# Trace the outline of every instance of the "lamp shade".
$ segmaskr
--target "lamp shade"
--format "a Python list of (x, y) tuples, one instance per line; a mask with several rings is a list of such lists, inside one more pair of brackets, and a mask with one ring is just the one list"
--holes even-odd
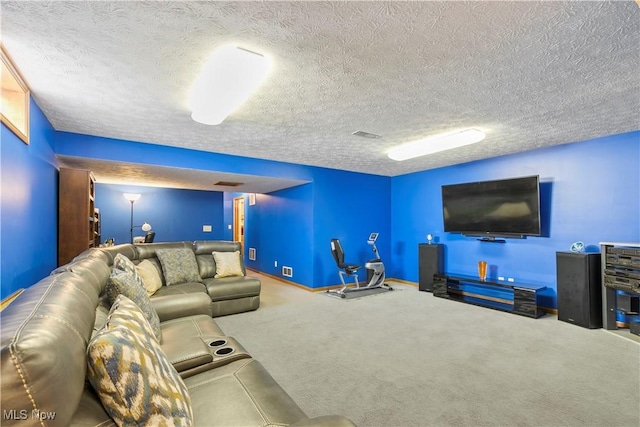
[(150, 231), (152, 228), (150, 224), (146, 222), (145, 221), (141, 227), (142, 230), (146, 232)]
[(193, 86), (188, 101), (192, 119), (197, 122), (209, 125), (218, 125), (230, 114), (246, 101), (249, 97), (260, 85), (267, 76), (270, 66), (270, 61), (263, 55), (234, 46), (225, 46), (212, 54)]
[(141, 196), (141, 194), (131, 193), (124, 193), (124, 197), (132, 203), (138, 200)]

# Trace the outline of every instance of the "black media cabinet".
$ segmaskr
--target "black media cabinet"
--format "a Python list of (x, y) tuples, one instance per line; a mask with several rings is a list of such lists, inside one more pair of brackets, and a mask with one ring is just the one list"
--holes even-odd
[[(546, 313), (538, 305), (538, 293), (547, 287), (543, 285), (534, 285), (500, 281), (488, 278), (483, 281), (477, 277), (455, 274), (446, 274), (442, 275), (434, 275), (433, 296), (444, 298), (495, 309), (538, 319)], [(510, 299), (498, 298), (467, 292), (460, 287), (464, 284), (506, 290), (511, 297)]]

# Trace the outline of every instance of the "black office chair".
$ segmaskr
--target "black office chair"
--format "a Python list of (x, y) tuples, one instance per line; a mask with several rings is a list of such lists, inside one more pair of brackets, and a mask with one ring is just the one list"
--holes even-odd
[(147, 232), (144, 239), (144, 243), (151, 243), (154, 241), (155, 235), (156, 234), (154, 231), (150, 231), (148, 232)]

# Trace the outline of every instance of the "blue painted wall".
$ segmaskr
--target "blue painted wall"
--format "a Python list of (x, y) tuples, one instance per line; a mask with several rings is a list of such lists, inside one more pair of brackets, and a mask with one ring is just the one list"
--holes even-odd
[[(329, 240), (334, 237), (341, 239), (349, 261), (362, 262), (372, 256), (366, 240), (371, 231), (380, 231), (379, 248), (389, 276), (417, 282), (417, 244), (425, 241), (425, 235), (430, 232), (447, 247), (446, 264), (448, 270), (475, 275), (476, 261), (483, 258), (498, 269), (494, 274), (532, 282), (543, 282), (555, 290), (555, 252), (567, 249), (572, 241), (581, 240), (592, 246), (603, 240), (640, 241), (640, 132), (636, 132), (396, 177), (392, 178), (147, 144), (54, 131), (34, 104), (31, 145), (27, 146), (2, 127), (2, 185), (1, 236), (3, 293), (28, 285), (46, 274), (55, 266), (57, 210), (57, 166), (54, 153), (120, 161), (138, 161), (154, 164), (309, 180), (309, 184), (257, 197), (255, 206), (246, 205), (246, 247), (256, 247), (258, 258), (246, 265), (279, 277), (282, 264), (294, 268), (292, 281), (313, 288), (338, 284), (339, 279), (329, 248)], [(440, 186), (444, 184), (520, 176), (540, 174), (546, 203), (547, 236), (510, 241), (503, 245), (481, 243), (471, 238), (443, 233)], [(123, 243), (129, 239), (129, 205), (122, 192), (139, 192), (144, 195), (135, 205), (136, 225), (148, 220), (158, 233), (158, 240), (232, 239), (232, 200), (237, 193), (217, 193), (97, 184), (97, 203), (103, 218), (102, 235)], [(544, 305), (555, 308), (555, 295), (553, 291)], [(202, 224), (212, 224), (213, 233), (202, 233)], [(36, 238), (46, 244), (30, 244)]]
[[(247, 266), (274, 276), (282, 277), (293, 282), (311, 287), (313, 283), (313, 208), (312, 197), (314, 184), (307, 184), (266, 194), (256, 194), (256, 205), (249, 205), (248, 197), (245, 201), (245, 219), (246, 223), (245, 240), (245, 248), (256, 248), (256, 261), (247, 260)], [(292, 267), (293, 271), (293, 278), (282, 276), (282, 266)]]
[[(426, 234), (431, 233), (446, 247), (445, 269), (451, 272), (477, 275), (477, 261), (485, 260), (496, 270), (494, 275), (509, 277), (526, 282), (547, 284), (552, 290), (542, 304), (548, 307), (556, 308), (555, 290), (556, 286), (555, 259), (557, 251), (567, 251), (573, 241), (581, 240), (592, 250), (596, 250), (600, 241), (640, 242), (640, 131), (578, 143), (570, 144), (406, 175), (392, 178), (392, 276), (412, 281), (418, 278), (417, 245), (426, 241)], [(509, 239), (506, 244), (482, 243), (473, 238), (443, 232), (441, 197), (441, 186), (447, 184), (515, 177), (536, 174), (540, 176), (546, 210), (548, 237), (529, 237), (523, 240)]]
[[(355, 260), (362, 261), (371, 258), (370, 247), (365, 243), (371, 231), (382, 233), (378, 245), (383, 256), (389, 252), (391, 238), (390, 227), (390, 178), (384, 177), (227, 155), (61, 132), (57, 132), (56, 153), (67, 155), (128, 162), (135, 157), (136, 162), (178, 167), (189, 167), (227, 172), (297, 179), (311, 181), (311, 184), (258, 196), (256, 206), (250, 206), (245, 200), (246, 218), (245, 247), (255, 247), (258, 255), (255, 262), (246, 261), (248, 266), (272, 275), (281, 276), (281, 266), (285, 265), (293, 268), (294, 276), (288, 280), (311, 288), (338, 284), (337, 270), (330, 253), (329, 242), (332, 237), (340, 238), (347, 252)], [(222, 198), (223, 220), (221, 239), (231, 240), (233, 236), (227, 226), (233, 222), (233, 198), (239, 193), (226, 193)], [(116, 230), (108, 230), (102, 204), (103, 193), (97, 193), (96, 200), (103, 216), (102, 237), (115, 237)], [(128, 217), (124, 211), (114, 215), (124, 220), (125, 237), (128, 241)], [(156, 225), (149, 219), (138, 217), (138, 201), (135, 208), (136, 219), (149, 221), (156, 230)], [(156, 239), (169, 240), (158, 234)], [(123, 196), (114, 194), (114, 200)], [(273, 264), (278, 260), (278, 268)]]
[[(248, 260), (246, 251), (245, 256), (247, 267), (312, 288), (318, 288), (340, 284), (338, 271), (330, 251), (330, 239), (335, 237), (340, 239), (349, 261), (362, 264), (373, 256), (371, 248), (366, 241), (371, 232), (380, 232), (380, 238), (377, 245), (382, 256), (388, 255), (391, 241), (390, 222), (390, 178), (315, 167), (308, 167), (312, 183), (267, 194), (256, 194), (256, 204), (251, 207), (245, 195), (245, 217), (246, 221), (245, 248), (256, 248), (256, 261)], [(226, 216), (232, 223), (232, 198), (240, 194), (235, 193), (224, 197), (230, 201), (225, 204)], [(282, 265), (293, 268), (293, 277), (282, 277)], [(367, 277), (363, 268), (359, 276), (362, 281)]]
[(57, 161), (54, 155), (53, 144), (54, 130), (35, 102), (31, 100), (30, 109), (30, 144), (26, 145), (2, 123), (0, 133), (0, 174), (1, 178), (0, 205), (0, 261), (1, 299), (18, 289), (28, 287), (50, 272), (57, 264)]
[(223, 211), (224, 231), (223, 240), (232, 241), (233, 239), (233, 198), (244, 195), (241, 193), (237, 193), (223, 192)]
[[(134, 205), (134, 226), (148, 222), (156, 233), (155, 241), (167, 241), (220, 240), (224, 238), (223, 221), (223, 193), (218, 192), (107, 184), (98, 184), (96, 186), (96, 206), (100, 209), (101, 219), (101, 233), (102, 241), (113, 236), (116, 243), (129, 243), (130, 237), (131, 203), (123, 197), (123, 193), (138, 193), (142, 196)], [(137, 226), (134, 230), (134, 237), (146, 234)], [(202, 232), (202, 225), (212, 225), (212, 232)]]
[[(392, 207), (389, 202), (391, 198), (391, 179), (386, 177), (327, 169), (315, 168), (314, 173), (313, 215), (314, 219), (313, 242), (314, 278), (312, 287), (320, 287), (340, 284), (338, 270), (330, 251), (330, 238), (338, 238), (343, 246), (346, 261), (362, 265), (366, 261), (374, 257), (367, 240), (371, 232), (381, 233), (376, 244), (387, 270), (391, 260), (391, 213)], [(359, 279), (364, 282), (367, 276), (363, 266), (359, 273)]]

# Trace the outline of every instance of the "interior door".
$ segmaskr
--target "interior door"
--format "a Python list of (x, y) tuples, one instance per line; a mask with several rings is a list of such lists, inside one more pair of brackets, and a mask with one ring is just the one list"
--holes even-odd
[(243, 196), (234, 198), (233, 203), (234, 210), (233, 217), (234, 218), (233, 225), (233, 240), (241, 243), (242, 252), (244, 249), (244, 241), (245, 219), (245, 200)]

